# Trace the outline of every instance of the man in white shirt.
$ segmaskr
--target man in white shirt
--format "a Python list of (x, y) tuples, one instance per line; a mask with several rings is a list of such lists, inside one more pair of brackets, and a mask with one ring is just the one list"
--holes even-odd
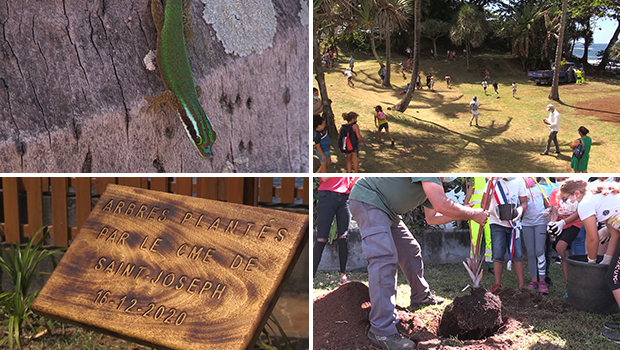
[(559, 129), (560, 115), (558, 111), (554, 107), (552, 104), (549, 104), (546, 109), (549, 113), (549, 117), (542, 120), (549, 127), (550, 133), (548, 138), (546, 147), (545, 151), (540, 154), (543, 155), (547, 155), (549, 151), (552, 141), (554, 142), (556, 150), (554, 154), (560, 154), (559, 145), (558, 146), (557, 136)]

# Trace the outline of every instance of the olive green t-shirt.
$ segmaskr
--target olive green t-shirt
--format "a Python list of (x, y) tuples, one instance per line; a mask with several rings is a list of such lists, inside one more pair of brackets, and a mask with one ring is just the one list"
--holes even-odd
[(428, 181), (442, 184), (441, 179), (437, 177), (366, 177), (358, 179), (351, 191), (349, 198), (372, 205), (380, 209), (390, 216), (391, 220), (400, 220), (400, 216), (408, 211), (421, 205), (431, 208), (432, 207), (422, 187), (422, 181)]

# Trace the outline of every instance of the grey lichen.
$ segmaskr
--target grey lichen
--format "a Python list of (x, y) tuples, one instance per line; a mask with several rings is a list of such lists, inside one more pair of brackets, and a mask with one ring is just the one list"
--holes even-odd
[(247, 0), (243, 1), (231, 0), (201, 0), (204, 5), (203, 18), (205, 22), (212, 25), (218, 38), (222, 43), (226, 53), (236, 54), (240, 56), (247, 56), (253, 52), (260, 53), (271, 46), (275, 35), (277, 22), (275, 9), (271, 0)]
[(308, 27), (309, 23), (309, 5), (307, 0), (301, 0), (300, 2), (301, 8), (299, 13), (298, 14), (300, 21), (303, 26)]

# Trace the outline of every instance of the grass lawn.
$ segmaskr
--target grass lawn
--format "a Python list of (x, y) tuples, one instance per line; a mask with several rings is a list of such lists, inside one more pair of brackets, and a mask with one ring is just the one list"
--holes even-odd
[[(603, 338), (600, 334), (603, 330), (603, 322), (620, 322), (620, 315), (614, 315), (604, 316), (575, 310), (571, 305), (556, 308), (563, 311), (551, 315), (549, 310), (541, 305), (539, 309), (535, 308), (527, 311), (522, 310), (518, 319), (521, 324), (521, 329), (517, 331), (511, 330), (502, 335), (502, 340), (511, 344), (511, 349), (617, 349), (618, 345)], [(425, 265), (424, 275), (436, 295), (446, 298), (446, 302), (440, 305), (430, 306), (415, 311), (415, 317), (425, 320), (432, 320), (441, 317), (444, 309), (456, 296), (469, 294), (469, 290), (461, 293), (461, 289), (471, 282), (462, 264), (445, 264), (443, 265)], [(563, 298), (564, 290), (564, 282), (560, 265), (554, 263), (551, 268), (551, 277), (555, 284), (550, 290), (550, 294), (543, 297), (543, 304), (548, 305), (567, 304), (567, 300)], [(330, 272), (318, 271), (314, 281), (313, 299), (339, 287), (338, 271)], [(409, 306), (409, 299), (410, 289), (401, 271), (398, 277), (397, 304), (404, 307)], [(517, 283), (514, 271), (503, 271), (502, 286), (516, 288)], [(355, 271), (346, 275), (352, 280), (368, 284), (368, 275), (366, 271)], [(485, 271), (481, 285), (489, 289), (494, 284), (492, 274)], [(441, 344), (454, 346), (455, 339), (443, 339)], [(526, 261), (525, 266), (525, 277), (529, 284), (529, 278)]]
[[(620, 172), (620, 80), (586, 77), (586, 85), (559, 85), (561, 102), (556, 103), (548, 99), (550, 86), (531, 83), (517, 60), (505, 55), (477, 55), (470, 58), (470, 70), (462, 58), (454, 61), (422, 59), (420, 68), (423, 86), (428, 70), (435, 76), (435, 91), (416, 90), (409, 108), (403, 113), (385, 110), (403, 98), (398, 94), (411, 79), (408, 71), (406, 81), (397, 71), (398, 61), (405, 61), (404, 57), (394, 57), (391, 76), (392, 88), (383, 87), (377, 73), (379, 66), (372, 57), (355, 54), (354, 88), (348, 86), (346, 77), (342, 73), (347, 66), (349, 53), (345, 52), (325, 76), (328, 94), (331, 101), (337, 125), (344, 124), (341, 114), (353, 110), (360, 115), (358, 123), (367, 141), (361, 143), (360, 155), (360, 172), (374, 173), (413, 172), (456, 172), (463, 173), (486, 172), (571, 172), (570, 161), (572, 154), (569, 144), (578, 137), (577, 129), (582, 125), (589, 129), (593, 141), (588, 172)], [(559, 156), (541, 156), (550, 130), (541, 120), (549, 116), (545, 108), (551, 101), (561, 114), (560, 131), (558, 136), (561, 152)], [(375, 105), (381, 105), (387, 114), (391, 133), (397, 144), (392, 148), (384, 135), (383, 142), (378, 142), (373, 113)], [(334, 145), (337, 140), (332, 140), (332, 162), (327, 172), (345, 172), (345, 157)], [(479, 128), (469, 126), (469, 103), (475, 94), (480, 104)], [(496, 99), (490, 83), (485, 96), (481, 83), (486, 68), (490, 71), (491, 81), (498, 80), (500, 97)], [(447, 89), (444, 78), (446, 73), (452, 77), (453, 88)], [(517, 84), (517, 96), (513, 99), (511, 85), (514, 80)], [(314, 155), (314, 169), (318, 169), (318, 158)]]

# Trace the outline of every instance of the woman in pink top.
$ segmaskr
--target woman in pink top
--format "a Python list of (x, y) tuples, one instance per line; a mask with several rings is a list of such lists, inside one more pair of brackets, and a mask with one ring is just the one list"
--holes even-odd
[[(579, 217), (575, 203), (568, 203), (565, 199), (560, 197), (559, 186), (552, 190), (549, 200), (550, 204), (553, 208), (551, 218), (548, 227), (548, 231), (552, 236), (556, 236), (555, 250), (562, 259), (562, 266), (564, 277), (566, 283), (567, 277), (567, 265), (566, 258), (571, 245), (579, 233), (583, 224)], [(566, 291), (564, 297), (568, 297)]]
[(339, 259), (340, 265), (340, 279), (341, 283), (347, 282), (346, 271), (346, 265), (348, 257), (348, 248), (346, 239), (351, 217), (349, 210), (349, 206), (348, 199), (350, 190), (357, 178), (349, 177), (321, 177), (318, 189), (318, 196), (316, 223), (317, 236), (314, 247), (313, 252), (314, 267), (313, 276), (315, 275), (322, 256), (323, 251), (328, 240), (331, 226), (335, 215), (337, 226), (337, 237), (335, 240), (338, 246)]

